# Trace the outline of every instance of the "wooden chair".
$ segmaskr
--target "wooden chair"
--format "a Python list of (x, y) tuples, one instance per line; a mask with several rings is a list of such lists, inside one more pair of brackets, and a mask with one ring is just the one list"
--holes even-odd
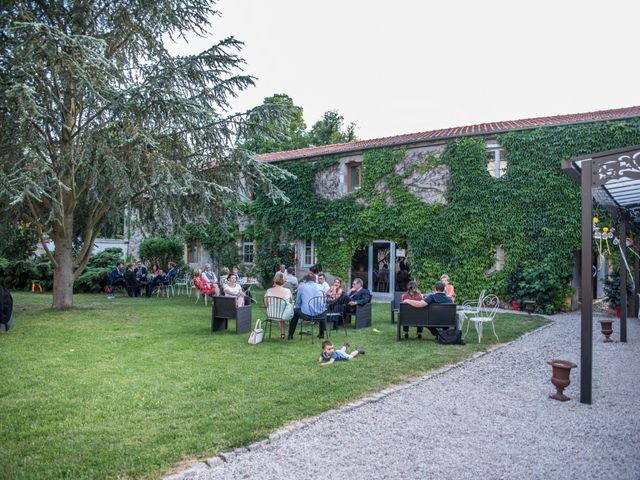
[(236, 323), (236, 333), (247, 333), (251, 331), (251, 305), (245, 305), (238, 308), (235, 297), (212, 296), (212, 315), (211, 328), (212, 332), (224, 330), (228, 329), (228, 319), (235, 319)]

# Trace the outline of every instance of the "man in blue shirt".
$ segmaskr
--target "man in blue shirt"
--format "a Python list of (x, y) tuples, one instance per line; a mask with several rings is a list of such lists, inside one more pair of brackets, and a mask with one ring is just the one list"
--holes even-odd
[[(288, 340), (293, 338), (299, 317), (307, 320), (311, 317), (323, 314), (326, 310), (326, 305), (323, 288), (316, 282), (315, 274), (307, 274), (304, 278), (304, 283), (300, 284), (297, 290), (296, 300), (294, 308), (294, 314), (290, 322)], [(320, 321), (320, 326), (319, 337), (324, 339), (324, 333), (326, 329), (326, 315)], [(309, 305), (309, 300), (315, 297), (322, 297), (322, 301)]]

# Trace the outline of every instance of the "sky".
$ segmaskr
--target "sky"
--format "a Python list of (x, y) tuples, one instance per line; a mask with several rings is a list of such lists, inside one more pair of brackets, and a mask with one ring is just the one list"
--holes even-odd
[(188, 42), (170, 47), (174, 53), (191, 53), (205, 49), (217, 40), (232, 35), (246, 43), (241, 55), (246, 61), (245, 72), (257, 77), (257, 85), (244, 93), (232, 104), (236, 112), (261, 104), (264, 98), (279, 92), (289, 95), (303, 110), (308, 128), (328, 110), (336, 110), (349, 122), (357, 122), (356, 136), (362, 140), (488, 122), (594, 111), (640, 105), (639, 27), (640, 3), (636, 0), (538, 0), (534, 1), (470, 0), (321, 0), (221, 0), (216, 4), (221, 16), (213, 18), (210, 37), (203, 38), (189, 37)]

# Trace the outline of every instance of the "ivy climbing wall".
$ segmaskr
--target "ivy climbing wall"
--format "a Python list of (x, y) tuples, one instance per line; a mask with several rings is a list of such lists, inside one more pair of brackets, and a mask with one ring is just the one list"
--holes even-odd
[[(255, 221), (244, 234), (256, 239), (258, 246), (258, 263), (268, 261), (269, 252), (278, 244), (300, 239), (315, 239), (318, 251), (318, 259), (326, 271), (347, 278), (353, 253), (377, 238), (407, 244), (412, 271), (423, 289), (430, 288), (441, 274), (447, 273), (455, 286), (458, 299), (475, 298), (484, 287), (505, 300), (526, 298), (536, 300), (538, 310), (549, 312), (563, 308), (573, 292), (570, 285), (576, 252), (580, 247), (579, 211), (580, 207), (579, 188), (561, 169), (561, 161), (577, 156), (640, 143), (640, 119), (545, 128), (507, 133), (496, 138), (505, 150), (508, 166), (506, 175), (496, 180), (486, 171), (486, 146), (483, 138), (465, 138), (453, 141), (444, 146), (426, 148), (420, 151), (403, 148), (370, 150), (363, 154), (362, 188), (340, 197), (327, 195), (326, 188), (335, 184), (335, 172), (339, 171), (340, 158), (293, 161), (281, 166), (297, 176), (297, 180), (280, 184), (290, 200), (287, 204), (274, 205), (260, 196), (247, 211)], [(491, 272), (498, 244), (505, 250), (504, 270)], [(319, 177), (325, 189), (323, 196), (316, 194)], [(270, 248), (260, 249), (261, 242)]]

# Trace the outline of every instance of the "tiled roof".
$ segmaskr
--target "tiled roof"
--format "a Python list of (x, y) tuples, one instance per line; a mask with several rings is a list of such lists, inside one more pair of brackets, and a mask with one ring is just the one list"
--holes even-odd
[(356, 152), (374, 148), (388, 147), (441, 140), (464, 136), (486, 135), (526, 129), (620, 119), (640, 117), (640, 106), (591, 112), (544, 117), (488, 123), (408, 134), (353, 142), (262, 154), (257, 156), (257, 160), (267, 162), (273, 162)]

